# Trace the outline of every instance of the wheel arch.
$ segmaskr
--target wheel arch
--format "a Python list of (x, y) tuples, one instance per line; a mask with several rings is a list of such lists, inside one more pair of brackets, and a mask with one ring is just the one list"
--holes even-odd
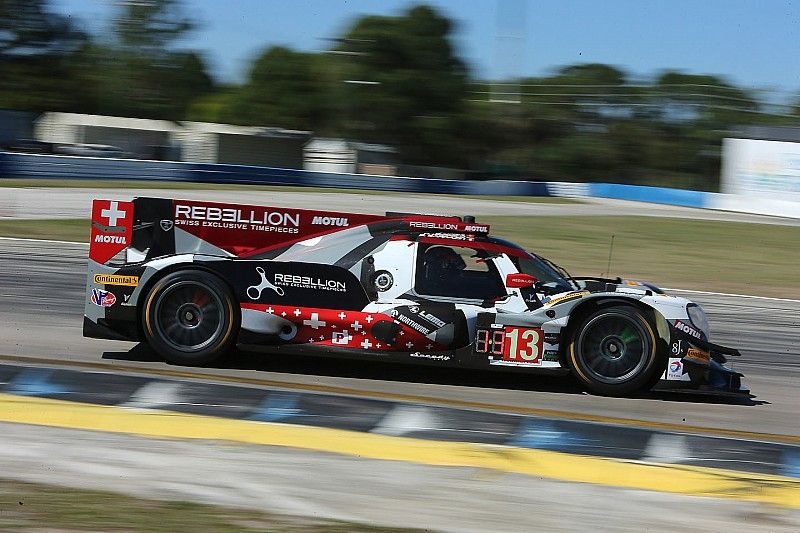
[(144, 338), (143, 317), (143, 313), (145, 309), (145, 304), (151, 291), (158, 281), (171, 274), (182, 270), (189, 271), (201, 271), (212, 275), (216, 278), (229, 290), (234, 302), (234, 310), (240, 317), (241, 311), (240, 302), (233, 287), (229, 281), (224, 278), (215, 270), (205, 265), (203, 261), (183, 261), (167, 265), (155, 271), (147, 280), (141, 288), (139, 299), (141, 303), (136, 306), (136, 316), (137, 328), (140, 340)]
[(659, 311), (635, 298), (618, 295), (610, 295), (584, 299), (571, 310), (567, 324), (562, 330), (560, 344), (561, 348), (560, 361), (561, 365), (567, 368), (567, 348), (578, 328), (589, 315), (602, 308), (624, 305), (629, 305), (642, 311), (654, 327), (659, 340), (657, 348), (660, 355), (665, 356), (668, 350), (669, 342), (669, 329), (667, 321)]

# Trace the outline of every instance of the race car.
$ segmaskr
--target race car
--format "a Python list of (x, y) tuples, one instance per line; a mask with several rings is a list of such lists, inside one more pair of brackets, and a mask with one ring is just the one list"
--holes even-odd
[(94, 200), (83, 332), (86, 337), (144, 341), (171, 364), (208, 365), (237, 346), (265, 351), (484, 369), (573, 375), (585, 388), (602, 395), (629, 395), (660, 386), (741, 394), (741, 375), (723, 365), (739, 351), (710, 343), (708, 319), (702, 307), (684, 298), (668, 295), (653, 285), (619, 279), (577, 278), (544, 257), (490, 234), (490, 226), (476, 222), (474, 217), (400, 213), (377, 215), (155, 198), (137, 198), (132, 201)]

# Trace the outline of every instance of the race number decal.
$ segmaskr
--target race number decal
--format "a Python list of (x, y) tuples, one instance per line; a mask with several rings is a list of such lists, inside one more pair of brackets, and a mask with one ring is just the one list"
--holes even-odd
[(505, 327), (504, 331), (503, 356), (504, 361), (534, 365), (541, 364), (543, 349), (543, 333), (541, 329), (533, 328)]

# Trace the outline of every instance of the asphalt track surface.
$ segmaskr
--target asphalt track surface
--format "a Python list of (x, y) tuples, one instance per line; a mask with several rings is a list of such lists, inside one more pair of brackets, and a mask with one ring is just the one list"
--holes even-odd
[(568, 379), (519, 376), (508, 373), (491, 374), (449, 369), (422, 368), (365, 361), (352, 361), (240, 353), (215, 368), (195, 368), (166, 365), (145, 347), (133, 343), (87, 339), (80, 336), (85, 292), (86, 245), (0, 239), (0, 355), (32, 363), (81, 365), (114, 371), (189, 376), (204, 381), (233, 381), (251, 385), (322, 391), (507, 411), (643, 425), (653, 424), (690, 432), (741, 432), (747, 438), (800, 442), (800, 424), (796, 416), (800, 397), (800, 301), (704, 294), (686, 294), (708, 310), (712, 325), (712, 340), (741, 349), (743, 356), (734, 361), (735, 368), (744, 373), (755, 398), (743, 401), (674, 393), (649, 393), (637, 398), (605, 398), (585, 394)]
[(376, 460), (281, 447), (176, 439), (158, 439), (113, 433), (0, 423), (0, 466), (4, 477), (26, 481), (124, 493), (146, 499), (189, 501), (297, 515), (354, 521), (379, 525), (463, 533), (492, 532), (671, 532), (703, 533), (740, 530), (763, 533), (797, 532), (800, 527), (800, 512), (752, 502), (683, 495), (581, 483), (569, 483), (532, 476), (465, 467), (424, 465), (401, 461)]
[(579, 203), (556, 203), (497, 200), (490, 197), (476, 198), (441, 195), (407, 194), (365, 194), (361, 193), (240, 190), (95, 189), (87, 188), (0, 188), (0, 219), (28, 219), (87, 218), (90, 213), (93, 198), (129, 200), (137, 196), (167, 197), (235, 203), (245, 203), (295, 208), (318, 209), (322, 206), (340, 211), (372, 214), (390, 211), (484, 216), (495, 215), (520, 216), (610, 216), (615, 215), (687, 218), (702, 220), (730, 221), (795, 226), (800, 226), (800, 219), (775, 217), (598, 198), (582, 198)]

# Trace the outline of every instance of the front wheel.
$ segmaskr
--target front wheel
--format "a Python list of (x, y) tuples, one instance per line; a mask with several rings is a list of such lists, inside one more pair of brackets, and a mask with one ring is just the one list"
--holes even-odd
[(148, 343), (170, 363), (186, 365), (201, 365), (209, 363), (225, 354), (233, 346), (238, 328), (239, 316), (232, 294), (225, 284), (214, 275), (198, 270), (187, 270), (172, 273), (157, 281), (147, 296), (142, 317), (144, 334)]
[(658, 353), (657, 337), (651, 322), (639, 309), (628, 305), (604, 308), (590, 315), (575, 331), (569, 344), (568, 359), (569, 365), (575, 376), (582, 384), (595, 393), (612, 396), (626, 395), (650, 388), (654, 385), (664, 368), (664, 362)]

